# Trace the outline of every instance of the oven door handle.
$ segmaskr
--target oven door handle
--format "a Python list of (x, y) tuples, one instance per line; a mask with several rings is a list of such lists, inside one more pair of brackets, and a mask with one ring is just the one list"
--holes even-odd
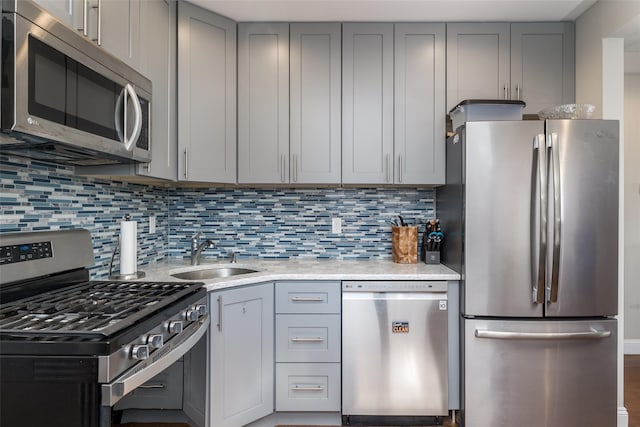
[(113, 406), (126, 395), (169, 367), (192, 348), (205, 334), (209, 327), (209, 316), (206, 315), (186, 328), (179, 336), (168, 342), (158, 350), (150, 355), (150, 357), (123, 374), (111, 383), (102, 385), (102, 406)]

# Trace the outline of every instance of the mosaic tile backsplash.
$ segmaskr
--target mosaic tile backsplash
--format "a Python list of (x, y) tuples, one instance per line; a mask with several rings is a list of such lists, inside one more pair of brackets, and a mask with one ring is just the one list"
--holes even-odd
[[(133, 220), (138, 221), (138, 260), (142, 264), (164, 259), (168, 252), (168, 190), (164, 188), (74, 176), (73, 169), (15, 157), (0, 156), (0, 232), (34, 231), (64, 229), (81, 227), (90, 230), (93, 242), (95, 263), (91, 268), (92, 278), (108, 277), (108, 266), (120, 232), (120, 222), (125, 214), (130, 214)], [(155, 215), (157, 220), (156, 234), (149, 234), (148, 219), (149, 215)], [(119, 272), (118, 256), (113, 271)]]
[[(400, 188), (239, 189), (235, 188), (194, 189), (159, 187), (74, 176), (73, 169), (15, 157), (0, 156), (0, 232), (31, 231), (82, 227), (90, 230), (93, 238), (95, 263), (91, 270), (93, 278), (107, 277), (109, 263), (120, 229), (119, 222), (126, 213), (138, 222), (138, 255), (140, 265), (162, 260), (167, 257), (188, 259), (190, 249), (190, 236), (199, 230), (216, 243), (216, 248), (206, 250), (202, 257), (207, 260), (225, 259), (234, 250), (240, 259), (251, 257), (268, 258), (306, 257), (311, 258), (354, 259), (391, 258), (391, 236), (389, 220), (400, 213), (409, 222), (421, 222), (434, 217), (435, 205), (435, 191), (430, 189)], [(342, 220), (342, 234), (332, 234), (331, 220), (334, 216)], [(157, 218), (156, 233), (149, 233), (149, 218), (152, 214)]]

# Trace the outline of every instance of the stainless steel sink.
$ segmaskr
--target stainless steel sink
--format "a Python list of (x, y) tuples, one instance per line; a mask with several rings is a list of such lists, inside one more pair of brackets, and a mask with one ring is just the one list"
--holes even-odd
[(187, 280), (202, 280), (216, 278), (222, 278), (245, 274), (257, 272), (257, 270), (247, 268), (235, 267), (211, 267), (213, 268), (208, 268), (171, 274), (172, 277)]

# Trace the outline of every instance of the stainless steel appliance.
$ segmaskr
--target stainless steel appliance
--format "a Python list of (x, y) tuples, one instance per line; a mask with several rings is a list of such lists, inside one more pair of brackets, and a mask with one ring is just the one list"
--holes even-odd
[(106, 427), (112, 425), (112, 406), (124, 396), (164, 370), (194, 347), (205, 335), (209, 326), (206, 292), (201, 283), (173, 282), (89, 281), (86, 267), (93, 264), (91, 238), (87, 230), (0, 234), (0, 411), (3, 425), (86, 427)]
[(151, 82), (140, 74), (46, 12), (30, 0), (1, 0), (2, 9), (1, 32), (2, 36), (0, 108), (0, 151), (43, 160), (76, 165), (96, 165), (117, 163), (146, 162), (151, 161), (150, 134)]
[(467, 427), (500, 426), (540, 427), (616, 425), (616, 377), (617, 321), (611, 317), (617, 315), (618, 256), (618, 122), (597, 120), (550, 120), (542, 121), (468, 122), (447, 140), (447, 184), (438, 191), (438, 214), (448, 235), (442, 255), (442, 262), (461, 273), (461, 310), (463, 317), (463, 374), (462, 413)]
[(380, 425), (390, 421), (395, 424), (432, 425), (433, 419), (426, 420), (422, 417), (439, 419), (448, 414), (448, 338), (447, 282), (415, 281), (343, 281), (342, 286), (343, 293), (342, 322), (342, 402), (343, 424)]

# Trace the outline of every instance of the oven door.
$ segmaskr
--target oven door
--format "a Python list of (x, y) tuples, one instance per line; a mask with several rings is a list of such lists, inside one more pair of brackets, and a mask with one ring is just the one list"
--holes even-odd
[[(61, 39), (59, 33), (65, 34), (72, 31), (59, 25), (52, 27), (56, 34), (52, 34), (18, 14), (3, 14), (3, 25), (14, 25), (14, 38), (13, 43), (3, 43), (5, 48), (12, 48), (14, 52), (3, 52), (3, 73), (12, 73), (13, 76), (2, 76), (12, 86), (3, 91), (2, 130), (38, 138), (42, 141), (56, 141), (67, 145), (67, 150), (89, 151), (117, 159), (132, 161), (150, 161), (150, 145), (149, 130), (151, 94), (134, 81), (133, 75), (127, 77), (127, 71), (133, 71), (86, 40), (77, 40), (79, 35), (72, 33)], [(21, 138), (35, 142), (39, 139)], [(66, 42), (75, 42), (79, 45), (71, 45)]]
[(209, 316), (207, 315), (201, 318), (184, 329), (180, 334), (170, 341), (165, 344), (161, 349), (151, 354), (148, 358), (137, 364), (132, 368), (115, 379), (110, 383), (102, 385), (102, 405), (105, 407), (111, 407), (126, 395), (157, 375), (173, 364), (195, 346), (198, 342), (206, 333), (209, 327)]

